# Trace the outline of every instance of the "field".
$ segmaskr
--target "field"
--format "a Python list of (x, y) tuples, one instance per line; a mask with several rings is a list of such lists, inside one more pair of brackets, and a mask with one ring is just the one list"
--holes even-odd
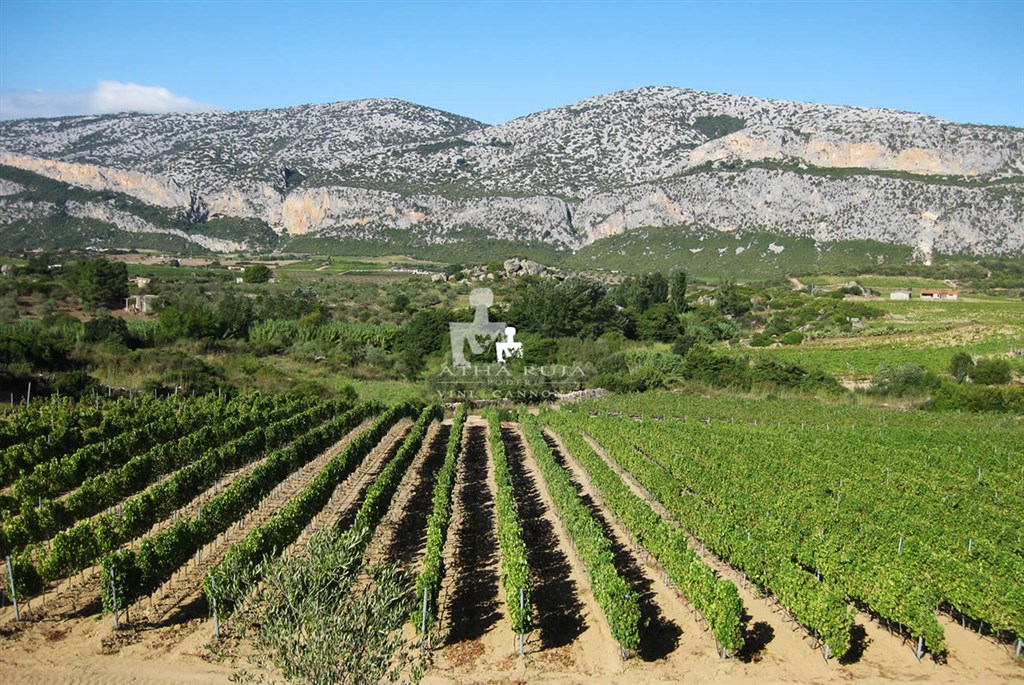
[(925, 414), (802, 401), (752, 400), (661, 393), (612, 397), (529, 413), (442, 414), (441, 408), (262, 395), (33, 401), (0, 418), (0, 542), (10, 561), (20, 620), (16, 620), (5, 568), (2, 668), (20, 683), (221, 683), (256, 659), (243, 630), (245, 599), (267, 583), (259, 558), (297, 558), (323, 530), (355, 532), (350, 548), (368, 564), (389, 561), (409, 570), (417, 585), (401, 635), (430, 644), (425, 682), (822, 682), (827, 680), (1009, 683), (1024, 678), (1024, 663), (1014, 658), (1024, 626), (1020, 519), (1024, 519), (1024, 444), (1019, 417), (976, 416), (968, 423), (942, 413)]
[[(946, 302), (912, 301), (893, 301), (886, 299), (866, 299), (867, 303), (885, 310), (883, 317), (865, 322), (865, 328), (841, 337), (808, 338), (800, 346), (778, 346), (770, 348), (733, 348), (755, 358), (763, 356), (808, 367), (816, 367), (849, 380), (869, 380), (881, 365), (916, 364), (936, 373), (945, 373), (952, 355), (961, 350), (976, 356), (1010, 356), (1014, 351), (1024, 349), (1024, 318), (1020, 299), (979, 295)], [(870, 277), (859, 283), (880, 289), (887, 286), (869, 284), (876, 282), (891, 282), (888, 278)], [(898, 279), (913, 284), (914, 289), (921, 287), (916, 279)], [(1019, 373), (1024, 365), (1019, 358), (1014, 363)], [(833, 279), (825, 278), (822, 283), (834, 283)]]

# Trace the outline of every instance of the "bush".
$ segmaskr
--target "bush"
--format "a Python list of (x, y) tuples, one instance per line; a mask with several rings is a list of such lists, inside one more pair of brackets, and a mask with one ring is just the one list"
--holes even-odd
[(782, 337), (781, 341), (783, 345), (800, 345), (805, 338), (804, 334), (799, 331), (790, 331)]
[(809, 371), (799, 366), (768, 359), (756, 361), (750, 372), (751, 378), (754, 383), (773, 385), (782, 388), (787, 388), (807, 390), (817, 389), (831, 391), (839, 391), (842, 387), (836, 378), (820, 370), (816, 369)]
[(927, 406), (928, 409), (943, 410), (987, 411), (1000, 411), (1024, 414), (1024, 387), (1014, 386), (997, 387), (969, 384), (955, 384), (943, 383)]
[(1012, 379), (1012, 372), (1008, 360), (994, 358), (992, 359), (980, 359), (975, 365), (973, 370), (969, 374), (972, 381), (977, 384), (982, 385), (1001, 385), (1008, 384)]
[(773, 338), (768, 334), (763, 332), (761, 333), (757, 333), (753, 335), (750, 341), (750, 346), (755, 347), (767, 347), (772, 345), (774, 341)]
[(880, 367), (872, 380), (872, 391), (881, 394), (889, 394), (899, 396), (910, 394), (920, 394), (932, 392), (939, 388), (941, 381), (937, 375), (916, 364), (909, 363), (896, 367), (885, 365)]
[(728, 387), (749, 388), (750, 382), (748, 361), (746, 357), (735, 358), (723, 355), (718, 355), (706, 347), (698, 344), (690, 350), (684, 359), (682, 371), (685, 378), (716, 387)]
[(50, 389), (64, 395), (79, 398), (87, 397), (100, 387), (99, 381), (84, 371), (69, 371), (55, 373), (50, 382)]
[(271, 271), (268, 266), (261, 264), (257, 264), (246, 267), (243, 272), (243, 281), (246, 283), (265, 283), (271, 279)]
[(127, 323), (122, 319), (116, 318), (104, 311), (84, 324), (82, 340), (87, 343), (110, 342), (124, 345), (129, 336)]

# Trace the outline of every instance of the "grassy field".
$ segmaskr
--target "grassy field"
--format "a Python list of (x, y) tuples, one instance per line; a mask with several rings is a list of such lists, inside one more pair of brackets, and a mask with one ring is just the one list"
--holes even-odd
[[(914, 300), (903, 302), (880, 299), (871, 302), (886, 310), (886, 316), (869, 323), (865, 329), (848, 337), (807, 340), (799, 346), (780, 346), (768, 348), (734, 348), (734, 352), (819, 368), (847, 379), (868, 379), (884, 364), (896, 365), (913, 363), (935, 372), (946, 372), (951, 356), (962, 350), (976, 356), (1008, 356), (1015, 350), (1024, 350), (1024, 305), (1020, 300), (1002, 297), (972, 296), (957, 301), (933, 302)], [(1024, 373), (1024, 357), (1015, 356), (1010, 360), (1017, 373)]]

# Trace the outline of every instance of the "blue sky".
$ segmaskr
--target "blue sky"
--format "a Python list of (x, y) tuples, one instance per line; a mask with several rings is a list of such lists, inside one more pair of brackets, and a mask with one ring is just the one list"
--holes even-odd
[(595, 2), (68, 2), (0, 0), (0, 118), (118, 110), (254, 109), (374, 97), (396, 97), (495, 123), (609, 92), (652, 84), (772, 98), (912, 110), (957, 121), (1024, 127), (1024, 2)]

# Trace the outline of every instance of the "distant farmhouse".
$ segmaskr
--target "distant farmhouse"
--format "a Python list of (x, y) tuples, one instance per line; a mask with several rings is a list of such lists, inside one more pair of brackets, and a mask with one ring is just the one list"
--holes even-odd
[(923, 289), (920, 294), (920, 298), (923, 300), (958, 300), (959, 292), (955, 290), (947, 289)]
[[(923, 300), (958, 300), (959, 292), (955, 290), (947, 289), (921, 289), (919, 297)], [(912, 290), (908, 289), (899, 289), (890, 293), (890, 300), (897, 300), (908, 301), (912, 299)]]

